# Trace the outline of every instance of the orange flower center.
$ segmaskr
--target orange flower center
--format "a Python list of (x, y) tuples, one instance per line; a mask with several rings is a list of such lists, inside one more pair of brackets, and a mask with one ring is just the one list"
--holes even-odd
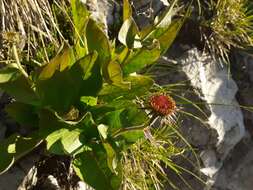
[(150, 105), (155, 112), (158, 112), (156, 113), (166, 116), (164, 115), (169, 115), (175, 112), (176, 108), (176, 106), (175, 102), (170, 96), (164, 95), (155, 95), (151, 97), (149, 101)]

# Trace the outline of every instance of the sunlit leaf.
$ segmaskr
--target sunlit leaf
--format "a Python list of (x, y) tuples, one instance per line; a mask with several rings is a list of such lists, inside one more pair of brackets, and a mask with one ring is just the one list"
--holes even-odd
[(85, 28), (86, 23), (89, 17), (89, 13), (84, 3), (79, 0), (71, 0), (72, 15), (74, 24), (75, 30), (77, 34), (76, 36), (79, 38), (83, 33)]
[(97, 105), (97, 97), (87, 96), (82, 96), (80, 100), (82, 102), (89, 106), (93, 106)]
[[(54, 132), (47, 136), (46, 140), (47, 142), (47, 148), (50, 152), (55, 153), (67, 152), (65, 153), (67, 154), (71, 154), (75, 151), (82, 146), (82, 142), (81, 144), (79, 137), (80, 138), (81, 131), (79, 128), (71, 129), (63, 128)], [(56, 141), (61, 141), (57, 143), (61, 143), (62, 146), (62, 150), (58, 150), (54, 149), (55, 147), (52, 146), (56, 143), (58, 142)], [(61, 149), (61, 147), (57, 146), (60, 148)], [(59, 145), (61, 144), (56, 144)]]
[(98, 26), (94, 20), (90, 19), (88, 23), (86, 31), (86, 35), (89, 52), (94, 51), (96, 51), (98, 54), (98, 60), (101, 65), (105, 64), (106, 63), (110, 60), (111, 54), (111, 49), (110, 45), (109, 40), (103, 30)]
[[(52, 77), (45, 80), (38, 80), (36, 85), (36, 89), (44, 106), (49, 106), (53, 108), (58, 111), (68, 111), (72, 105), (77, 104), (80, 100), (80, 96), (91, 95), (97, 95), (95, 94), (90, 94), (92, 90), (97, 91), (98, 85), (91, 85), (95, 80), (100, 79), (93, 76), (97, 74), (94, 70), (94, 66), (98, 53), (94, 52), (80, 59), (71, 66), (63, 71), (56, 70)], [(86, 90), (89, 89), (89, 91)]]
[(116, 86), (120, 86), (118, 87), (129, 89), (130, 87), (130, 83), (123, 80), (123, 73), (120, 64), (116, 61), (110, 61), (107, 67), (107, 71), (103, 72), (105, 75), (106, 82), (107, 82)]
[(103, 139), (104, 141), (107, 137), (108, 133), (108, 126), (102, 124), (98, 125), (98, 128), (97, 126), (99, 133)]
[(11, 81), (12, 79), (16, 79), (18, 75), (19, 77), (20, 73), (18, 69), (14, 67), (7, 67), (9, 66), (2, 68), (0, 71), (0, 83), (5, 83)]
[(125, 78), (125, 82), (126, 81), (131, 83), (131, 88), (129, 89), (123, 89), (119, 87), (111, 85), (104, 85), (102, 89), (99, 94), (99, 96), (102, 100), (106, 101), (110, 101), (118, 98), (133, 99), (137, 97), (135, 96), (141, 96), (148, 92), (151, 87), (154, 83), (153, 79), (149, 77), (145, 76), (137, 75), (135, 76), (129, 76)]
[(154, 31), (154, 36), (152, 36), (160, 42), (161, 54), (164, 54), (172, 44), (181, 28), (184, 22), (184, 18), (180, 19), (173, 21), (169, 27), (166, 30), (162, 29), (158, 29)]
[[(134, 139), (136, 140), (142, 137), (143, 137), (143, 133), (142, 128), (144, 128), (149, 119), (146, 113), (143, 109), (140, 109), (138, 105), (130, 101), (125, 100), (116, 100), (110, 103), (111, 106), (116, 108), (117, 110), (113, 111), (109, 111), (101, 116), (101, 120), (97, 121), (103, 123), (110, 127), (108, 129), (108, 134), (112, 135), (122, 130), (123, 132), (126, 128), (140, 126), (140, 129), (132, 130), (128, 132), (126, 131), (122, 134), (125, 139), (129, 142), (134, 142), (133, 138)], [(100, 115), (95, 115), (98, 116)]]
[(154, 43), (151, 47), (145, 48), (144, 47), (135, 51), (131, 52), (131, 53), (128, 58), (124, 63), (123, 67), (123, 71), (124, 75), (129, 75), (130, 73), (137, 72), (149, 65), (155, 63), (153, 62), (157, 61), (160, 56), (160, 46), (158, 42), (156, 41), (154, 41)]
[(107, 162), (108, 166), (112, 172), (116, 173), (117, 175), (116, 167), (117, 169), (117, 162), (118, 162), (116, 153), (110, 144), (106, 142), (104, 142), (103, 145), (106, 151), (107, 157)]
[(173, 0), (170, 4), (170, 6), (165, 11), (162, 15), (162, 16), (156, 18), (157, 23), (155, 23), (155, 27), (158, 28), (164, 28), (168, 27), (171, 23), (172, 18), (175, 13), (175, 10), (174, 9), (176, 4), (178, 0)]
[(97, 129), (93, 120), (91, 114), (87, 113), (82, 119), (76, 122), (69, 122), (62, 119), (57, 116), (51, 112), (44, 112), (40, 116), (41, 120), (40, 125), (40, 134), (41, 138), (45, 138), (47, 143), (47, 150), (52, 153), (61, 155), (67, 154), (74, 155), (78, 152), (86, 151), (89, 150), (89, 144), (91, 140), (95, 138), (99, 139), (99, 135)]
[(94, 65), (98, 55), (96, 51), (93, 52), (86, 56), (80, 59), (79, 58), (79, 62), (83, 72), (83, 80), (85, 80), (89, 78), (92, 74), (92, 69)]
[(144, 36), (142, 35), (143, 40), (157, 39), (160, 43), (161, 55), (165, 53), (172, 44), (181, 28), (186, 18), (190, 16), (191, 11), (191, 7), (188, 8), (183, 18), (172, 20), (172, 16), (175, 14), (174, 11), (174, 7), (177, 1), (178, 0), (174, 0), (165, 12), (160, 18), (157, 18), (157, 22), (154, 27), (150, 28), (151, 29), (147, 32), (146, 30)]
[(131, 49), (134, 48), (141, 48), (142, 46), (141, 41), (139, 35), (139, 31), (137, 26), (133, 18), (128, 18), (130, 19), (125, 20), (123, 24), (120, 29), (118, 36), (118, 40), (123, 44), (129, 48)]
[(132, 17), (132, 10), (131, 6), (129, 2), (129, 0), (123, 0), (123, 21), (124, 21)]
[(40, 81), (41, 80), (45, 80), (51, 78), (57, 70), (61, 72), (65, 70), (67, 68), (71, 66), (75, 61), (73, 50), (72, 48), (65, 48), (61, 53), (56, 56), (44, 67), (39, 76)]
[(139, 139), (140, 139), (144, 138), (144, 134), (143, 129), (137, 129), (139, 130), (127, 131), (123, 133), (122, 132), (122, 136), (125, 138), (128, 143), (134, 143)]
[(120, 64), (124, 62), (124, 61), (127, 57), (130, 51), (126, 46), (119, 54), (117, 58), (117, 60), (118, 60)]
[[(100, 122), (104, 123), (109, 126), (110, 126), (109, 128), (109, 132), (112, 133), (119, 129), (123, 127), (123, 126), (120, 116), (121, 114), (124, 110), (124, 108), (120, 109), (113, 111), (109, 111), (109, 109), (107, 113), (103, 113), (103, 115), (101, 117)], [(97, 116), (99, 116), (98, 114)]]

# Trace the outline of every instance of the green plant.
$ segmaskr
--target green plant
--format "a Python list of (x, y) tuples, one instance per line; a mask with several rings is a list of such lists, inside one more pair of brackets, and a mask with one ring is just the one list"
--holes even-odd
[(221, 58), (227, 62), (229, 62), (229, 52), (232, 48), (236, 48), (243, 49), (247, 48), (253, 44), (252, 31), (253, 27), (253, 23), (252, 2), (245, 0), (219, 0), (215, 1), (211, 0), (206, 4), (203, 14), (204, 14), (204, 18), (202, 23), (203, 27), (203, 37), (206, 44), (207, 49), (212, 55), (216, 55)]
[(65, 44), (56, 56), (43, 66), (29, 72), (19, 59), (15, 41), (11, 44), (15, 59), (15, 62), (7, 64), (0, 72), (0, 87), (15, 99), (11, 104), (7, 105), (6, 110), (10, 116), (16, 120), (23, 127), (30, 126), (33, 132), (28, 136), (24, 137), (15, 133), (1, 143), (0, 150), (0, 173), (4, 172), (10, 168), (13, 163), (43, 142), (46, 142), (46, 148), (49, 153), (63, 155), (70, 155), (73, 159), (72, 164), (78, 176), (88, 184), (98, 190), (119, 189), (124, 181), (124, 169), (122, 162), (124, 155), (135, 142), (144, 141), (145, 137), (144, 131), (148, 130), (154, 118), (148, 116), (147, 109), (138, 104), (137, 98), (147, 97), (156, 92), (152, 90), (155, 81), (150, 77), (134, 73), (140, 71), (145, 67), (154, 63), (171, 45), (186, 18), (179, 18), (171, 21), (175, 0), (168, 9), (156, 22), (153, 26), (142, 31), (139, 30), (132, 17), (131, 8), (127, 0), (124, 0), (123, 23), (118, 36), (119, 42), (111, 42), (97, 24), (90, 16), (85, 6), (77, 0), (71, 0), (71, 8), (73, 28), (73, 45)]

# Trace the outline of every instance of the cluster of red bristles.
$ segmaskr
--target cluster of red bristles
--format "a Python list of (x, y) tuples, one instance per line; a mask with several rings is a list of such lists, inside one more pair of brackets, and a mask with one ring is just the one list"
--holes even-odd
[(149, 100), (149, 103), (153, 112), (158, 115), (163, 116), (170, 116), (174, 115), (174, 114), (176, 110), (176, 104), (172, 97), (168, 96), (170, 95), (161, 94), (158, 94), (151, 96)]
[(173, 99), (173, 98), (168, 95), (164, 94), (154, 94), (156, 95), (152, 95), (149, 99), (149, 105), (150, 107), (153, 120), (149, 127), (146, 127), (144, 130), (145, 137), (151, 141), (151, 142), (155, 143), (157, 142), (155, 142), (150, 130), (150, 126), (152, 126), (154, 122), (157, 118), (162, 117), (162, 123), (166, 124), (170, 124), (174, 123), (175, 114), (177, 110), (176, 103)]

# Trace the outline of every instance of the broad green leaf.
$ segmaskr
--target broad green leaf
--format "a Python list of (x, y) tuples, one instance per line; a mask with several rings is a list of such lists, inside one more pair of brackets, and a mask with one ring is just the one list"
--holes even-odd
[(75, 57), (77, 61), (78, 60), (82, 58), (86, 55), (88, 54), (87, 40), (85, 36), (83, 36), (79, 39), (77, 39), (77, 40), (73, 48), (74, 48), (75, 53)]
[(186, 18), (190, 16), (191, 10), (190, 5), (189, 8), (188, 8), (184, 17), (180, 19), (173, 20), (170, 18), (174, 15), (173, 10), (174, 6), (177, 1), (178, 0), (174, 0), (171, 5), (162, 17), (157, 23), (155, 26), (156, 27), (151, 29), (149, 33), (146, 34), (143, 40), (145, 41), (147, 40), (156, 39), (159, 41), (161, 50), (161, 55), (165, 53), (171, 45), (175, 39), (183, 24)]
[(81, 2), (81, 0), (71, 0), (72, 15), (74, 23), (74, 26), (77, 38), (81, 37), (85, 29), (85, 26), (87, 21), (89, 17), (89, 13), (84, 3)]
[(101, 89), (102, 88), (103, 80), (101, 73), (101, 69), (98, 61), (96, 61), (94, 67), (92, 68), (91, 75), (88, 79), (83, 81), (81, 85), (80, 96), (91, 96), (96, 97), (98, 93)]
[(37, 132), (37, 131), (30, 135), (31, 136), (25, 137), (17, 136), (16, 143), (16, 148), (15, 153), (16, 151), (14, 158), (15, 156), (15, 161), (22, 157), (33, 150), (35, 148), (43, 142), (41, 138), (39, 136)]
[(89, 52), (94, 51), (96, 51), (98, 54), (98, 62), (102, 65), (106, 63), (110, 60), (111, 54), (111, 49), (110, 45), (109, 40), (103, 30), (98, 26), (94, 20), (90, 19), (87, 25), (86, 31), (86, 35), (88, 47)]
[[(58, 111), (64, 112), (69, 110), (71, 106), (77, 104), (80, 100), (80, 96), (91, 95), (96, 95), (96, 91), (100, 88), (99, 80), (100, 78), (96, 76), (98, 71), (94, 70), (94, 64), (98, 53), (94, 52), (75, 62), (73, 66), (62, 71), (56, 70), (52, 77), (45, 80), (38, 80), (36, 85), (36, 89), (44, 106), (48, 106)], [(97, 80), (97, 85), (92, 84)]]
[[(53, 153), (57, 153), (66, 152), (66, 154), (71, 154), (73, 153), (82, 146), (82, 144), (79, 139), (82, 131), (78, 128), (71, 130), (71, 128), (67, 129), (68, 128), (63, 128), (54, 132), (47, 136), (46, 140), (47, 142), (47, 150), (48, 150)], [(52, 147), (58, 141), (60, 141), (61, 144), (63, 149), (55, 152)], [(59, 145), (58, 143), (57, 145)]]
[(89, 20), (89, 15), (90, 15), (84, 3), (79, 0), (71, 0), (71, 4), (74, 29), (75, 33), (75, 44), (74, 48), (76, 57), (76, 61), (77, 60), (88, 54), (87, 40), (85, 36), (86, 27)]
[(47, 143), (47, 150), (52, 153), (61, 155), (67, 154), (74, 155), (78, 152), (86, 151), (89, 150), (89, 144), (92, 139), (100, 139), (97, 129), (90, 113), (87, 113), (80, 121), (76, 122), (71, 122), (65, 121), (58, 117), (54, 113), (47, 111), (43, 111), (40, 116), (40, 129), (39, 133), (41, 137), (46, 139)]
[(156, 41), (153, 42), (155, 43), (151, 46), (153, 47), (146, 48), (142, 48), (132, 52), (131, 53), (128, 58), (124, 63), (123, 68), (123, 72), (126, 76), (130, 74), (131, 73), (137, 72), (149, 65), (152, 64), (159, 59), (160, 55), (160, 46), (158, 42)]
[(39, 120), (38, 116), (36, 112), (36, 107), (31, 105), (18, 102), (13, 102), (9, 104), (5, 107), (5, 110), (8, 114), (10, 116), (14, 119), (20, 124), (22, 125), (36, 127), (38, 126), (38, 120)]
[(109, 129), (109, 133), (112, 133), (119, 129), (123, 127), (123, 124), (122, 124), (120, 116), (121, 114), (124, 110), (124, 108), (120, 109), (119, 109), (115, 111), (112, 111), (105, 113), (100, 121), (100, 122), (104, 123), (109, 126), (110, 126)]
[(92, 74), (92, 69), (94, 65), (98, 55), (96, 51), (95, 51), (91, 53), (83, 58), (82, 58), (79, 60), (81, 68), (82, 68), (83, 74), (83, 80), (85, 80), (89, 78)]
[(14, 65), (10, 65), (5, 67), (0, 70), (0, 86), (4, 91), (17, 100), (21, 102), (30, 104), (34, 105), (38, 105), (40, 104), (38, 99), (37, 96), (32, 88), (32, 84), (33, 85), (31, 80), (24, 77), (20, 72)]
[(97, 97), (87, 96), (82, 96), (80, 99), (80, 101), (84, 103), (89, 106), (93, 106), (97, 105)]
[(99, 157), (93, 152), (85, 152), (76, 157), (73, 162), (74, 169), (78, 176), (85, 182), (92, 187), (97, 190), (117, 190), (119, 189), (114, 189), (111, 184), (110, 177), (106, 171), (106, 168), (104, 168), (104, 161), (106, 164), (106, 160), (99, 159)]
[(0, 84), (0, 88), (1, 88), (7, 93), (18, 101), (24, 103), (38, 106), (41, 104), (39, 99), (38, 96), (33, 89), (31, 82), (23, 76), (21, 75), (18, 76), (18, 77), (6, 83), (2, 84)]
[(81, 129), (82, 129), (83, 142), (88, 144), (95, 139), (100, 139), (98, 130), (97, 129), (96, 123), (94, 121), (92, 116), (90, 112), (87, 112), (85, 116), (85, 118), (83, 118), (81, 122), (79, 122), (77, 127)]
[[(159, 36), (158, 39), (160, 43), (161, 49), (162, 50), (161, 54), (164, 54), (171, 45), (175, 39), (182, 26), (186, 19), (190, 16), (191, 12), (191, 6), (189, 6), (183, 18), (175, 20), (171, 23), (167, 30), (164, 34)], [(167, 44), (163, 42), (167, 41)]]
[(41, 139), (46, 139), (47, 143), (47, 150), (48, 150), (52, 153), (60, 155), (65, 154), (63, 147), (60, 141), (61, 135), (62, 134), (58, 135), (58, 134), (54, 132), (59, 131), (59, 130), (68, 128), (69, 126), (68, 124), (63, 122), (64, 121), (60, 121), (53, 112), (46, 110), (42, 110), (40, 113), (39, 118), (40, 116), (39, 129), (39, 134)]
[(129, 89), (130, 87), (130, 83), (123, 80), (123, 73), (121, 67), (119, 63), (115, 61), (110, 61), (107, 67), (107, 71), (103, 72), (104, 73), (104, 77), (106, 81), (107, 82), (116, 86), (118, 86), (122, 88)]
[(165, 53), (172, 44), (181, 28), (184, 22), (184, 18), (180, 19), (172, 21), (171, 25), (164, 31), (164, 29), (159, 29), (155, 30), (153, 35), (156, 40), (157, 38), (160, 44), (161, 51), (161, 55)]
[(129, 2), (129, 0), (123, 0), (123, 21), (124, 21), (132, 17), (132, 10), (131, 6)]
[(142, 46), (141, 41), (139, 35), (139, 31), (137, 26), (133, 18), (128, 18), (127, 21), (126, 19), (120, 29), (118, 36), (118, 40), (127, 47), (131, 49), (134, 48), (141, 48)]
[(44, 67), (39, 76), (40, 81), (41, 80), (45, 80), (51, 78), (57, 70), (61, 72), (68, 68), (69, 67), (75, 62), (74, 53), (72, 48), (65, 48), (61, 53), (56, 56)]
[(66, 70), (63, 72), (56, 71), (56, 72), (53, 77), (49, 78), (51, 79), (37, 81), (36, 87), (38, 87), (36, 89), (42, 101), (43, 106), (47, 106), (57, 111), (61, 111), (66, 112), (70, 109), (71, 105), (75, 104), (79, 99), (80, 84), (82, 80), (82, 76), (78, 73), (77, 72), (75, 76), (68, 70)]
[(149, 77), (145, 76), (137, 75), (135, 76), (129, 76), (126, 78), (125, 79), (126, 82), (130, 82), (131, 84), (131, 88), (129, 89), (123, 89), (119, 87), (107, 84), (104, 85), (102, 89), (99, 93), (99, 98), (106, 102), (111, 101), (120, 97), (122, 98), (129, 99), (133, 99), (137, 97), (135, 96), (142, 96), (146, 94), (152, 86), (154, 83), (153, 79)]
[[(111, 107), (116, 107), (117, 110), (113, 111), (110, 111), (104, 114), (104, 115), (98, 122), (102, 123), (108, 126), (109, 126), (108, 131), (109, 136), (117, 134), (120, 131), (125, 131), (123, 134), (122, 132), (122, 134), (126, 141), (130, 142), (134, 142), (133, 138), (134, 139), (136, 140), (139, 138), (143, 137), (143, 133), (142, 128), (144, 128), (149, 119), (147, 115), (143, 109), (140, 109), (140, 107), (131, 101), (121, 100), (117, 100), (110, 103)], [(128, 133), (126, 129), (126, 132), (125, 129), (135, 127), (139, 126), (139, 128), (135, 130), (129, 130), (129, 132)]]
[(7, 171), (13, 164), (16, 161), (33, 150), (35, 148), (42, 142), (38, 137), (37, 134), (34, 134), (30, 137), (23, 137), (14, 134), (0, 143), (0, 155), (1, 153), (0, 160), (0, 174), (1, 174)]
[(105, 142), (104, 144), (103, 142), (104, 149), (106, 150), (107, 158), (107, 162), (109, 169), (110, 167), (111, 172), (118, 174), (117, 173), (116, 169), (117, 167), (117, 162), (118, 162), (116, 153), (113, 148), (109, 143)]
[(75, 151), (83, 146), (82, 142), (80, 141), (81, 131), (80, 129), (75, 129), (77, 130), (72, 130), (70, 131), (62, 137), (61, 142), (65, 151), (70, 154), (73, 154)]
[(49, 135), (54, 132), (63, 128), (68, 128), (69, 125), (63, 121), (62, 121), (58, 118), (54, 112), (46, 109), (44, 109), (40, 111), (39, 116), (39, 134), (41, 139), (46, 139), (48, 135)]
[[(52, 153), (56, 154), (63, 153), (64, 155), (63, 147), (61, 147), (60, 141), (61, 139), (68, 131), (66, 128), (62, 128), (62, 129), (57, 130), (47, 136), (45, 140), (46, 140), (47, 144), (47, 150)], [(57, 143), (57, 145), (58, 146), (54, 146), (56, 143)], [(58, 144), (57, 142), (58, 141), (59, 141)]]
[(124, 131), (126, 132), (122, 133), (123, 138), (128, 142), (126, 143), (130, 143), (130, 144), (134, 143), (139, 139), (140, 139), (144, 138), (144, 134), (143, 129), (137, 129), (139, 130), (128, 131)]
[(17, 76), (21, 75), (20, 74), (20, 71), (18, 69), (14, 67), (9, 67), (7, 66), (3, 68), (0, 71), (0, 84), (3, 83), (5, 83), (17, 78)]
[(94, 96), (98, 93), (102, 86), (102, 76), (101, 72), (102, 68), (107, 67), (111, 57), (111, 49), (110, 45), (109, 40), (103, 31), (96, 23), (94, 20), (90, 19), (87, 26), (86, 33), (87, 43), (89, 52), (90, 51), (95, 51), (98, 53), (98, 57), (95, 63), (95, 65), (92, 71), (92, 76), (87, 80), (85, 82), (81, 91), (83, 96)]
[(127, 57), (130, 52), (130, 51), (126, 46), (119, 54), (117, 58), (117, 59), (120, 63), (121, 65)]
[(121, 122), (122, 123), (124, 128), (140, 126), (145, 125), (149, 119), (145, 111), (146, 110), (140, 109), (140, 106), (133, 103), (131, 105), (129, 102), (129, 107), (124, 110), (121, 114), (120, 116)]
[[(90, 55), (92, 55), (90, 58), (92, 65), (93, 66), (91, 70), (86, 70), (89, 72), (86, 72), (83, 79), (87, 79), (85, 80), (83, 80), (81, 84), (81, 89), (79, 94), (80, 98), (82, 96), (91, 96), (95, 97), (101, 88), (103, 82), (101, 72), (100, 63), (98, 59), (99, 59), (99, 53), (98, 55), (95, 49), (93, 54), (92, 52)], [(75, 71), (74, 70), (73, 75), (75, 75)], [(81, 67), (84, 68), (84, 66)], [(76, 73), (78, 72), (77, 70)], [(86, 57), (88, 57), (87, 55)]]

